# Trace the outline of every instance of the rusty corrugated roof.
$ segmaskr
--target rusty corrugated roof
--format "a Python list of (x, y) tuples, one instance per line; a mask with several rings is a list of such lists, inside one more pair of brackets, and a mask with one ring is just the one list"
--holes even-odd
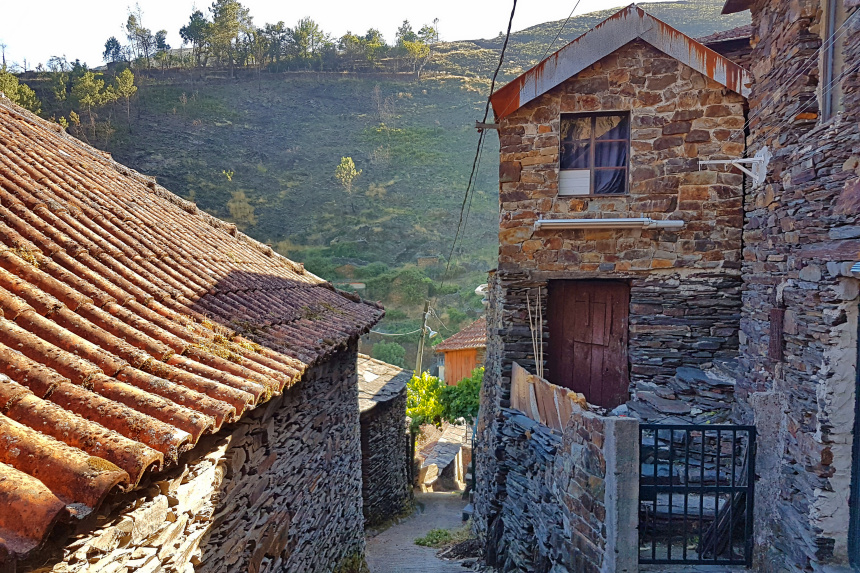
[(382, 315), (381, 307), (340, 291), (263, 245), (238, 232), (235, 225), (219, 220), (65, 133), (59, 126), (32, 115), (0, 96), (0, 545), (0, 562), (21, 559), (40, 546), (57, 521), (81, 519), (92, 513), (112, 489), (133, 489), (147, 472), (163, 470), (199, 440), (295, 383), (308, 368), (369, 329)]
[(481, 317), (457, 333), (446, 339), (435, 347), (435, 352), (442, 352), (486, 347), (486, 343), (487, 325), (485, 317)]
[(494, 93), (491, 100), (496, 119), (501, 119), (637, 38), (647, 42), (659, 50), (696, 70), (731, 90), (746, 97), (750, 91), (750, 79), (747, 72), (735, 63), (658, 19), (648, 14), (635, 5), (630, 5), (611, 16), (542, 61)]

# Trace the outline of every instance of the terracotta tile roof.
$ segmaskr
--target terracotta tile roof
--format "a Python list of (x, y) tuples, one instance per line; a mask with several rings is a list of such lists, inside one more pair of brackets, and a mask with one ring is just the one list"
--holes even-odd
[(722, 42), (736, 40), (747, 39), (752, 36), (753, 28), (751, 24), (748, 24), (731, 29), (714, 33), (697, 39), (699, 43), (706, 45)]
[(409, 370), (375, 359), (359, 353), (357, 363), (359, 402), (359, 408), (362, 413), (370, 410), (378, 404), (389, 401), (399, 395), (412, 377), (413, 373)]
[(465, 328), (442, 342), (435, 347), (435, 352), (442, 352), (467, 349), (472, 348), (481, 348), (486, 347), (486, 335), (487, 325), (485, 317), (481, 317)]
[(82, 519), (94, 511), (112, 489), (133, 489), (147, 472), (164, 470), (204, 434), (214, 432), (298, 381), (306, 369), (368, 330), (383, 314), (380, 307), (346, 294), (241, 233), (233, 225), (210, 216), (137, 173), (0, 97), (0, 509), (0, 561), (21, 559), (40, 546), (56, 522)]

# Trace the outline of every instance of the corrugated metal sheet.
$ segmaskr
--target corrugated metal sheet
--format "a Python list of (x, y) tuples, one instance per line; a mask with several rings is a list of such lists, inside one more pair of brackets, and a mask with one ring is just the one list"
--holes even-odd
[(298, 381), (306, 369), (370, 328), (382, 316), (381, 308), (341, 292), (265, 246), (237, 232), (236, 226), (213, 218), (139, 174), (123, 167), (49, 123), (0, 98), (0, 563), (24, 558), (41, 544), (58, 520), (81, 520), (94, 511), (110, 491), (133, 489), (147, 472), (163, 471), (205, 434), (213, 432)]
[(545, 93), (633, 40), (639, 38), (733, 91), (747, 97), (750, 91), (750, 79), (744, 69), (712, 50), (645, 12), (634, 4), (623, 9), (597, 25), (494, 93), (490, 99), (497, 120), (509, 115), (530, 101)]

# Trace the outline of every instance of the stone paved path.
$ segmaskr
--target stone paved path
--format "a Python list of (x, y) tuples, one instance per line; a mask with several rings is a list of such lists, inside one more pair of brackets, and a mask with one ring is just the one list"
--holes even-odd
[(415, 545), (414, 539), (423, 536), (433, 528), (454, 529), (462, 526), (462, 510), (466, 504), (459, 493), (438, 492), (424, 493), (415, 492), (416, 503), (424, 505), (423, 512), (417, 513), (400, 523), (367, 540), (367, 560), (371, 573), (464, 573), (468, 571), (458, 563), (441, 560), (435, 556), (436, 549)]

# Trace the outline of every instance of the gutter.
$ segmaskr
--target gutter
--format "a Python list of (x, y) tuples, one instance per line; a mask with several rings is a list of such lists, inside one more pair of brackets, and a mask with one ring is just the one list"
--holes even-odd
[(595, 229), (600, 228), (631, 229), (664, 229), (677, 230), (684, 227), (685, 222), (680, 220), (656, 220), (649, 218), (606, 218), (602, 219), (540, 219), (535, 222), (534, 230), (549, 229)]

